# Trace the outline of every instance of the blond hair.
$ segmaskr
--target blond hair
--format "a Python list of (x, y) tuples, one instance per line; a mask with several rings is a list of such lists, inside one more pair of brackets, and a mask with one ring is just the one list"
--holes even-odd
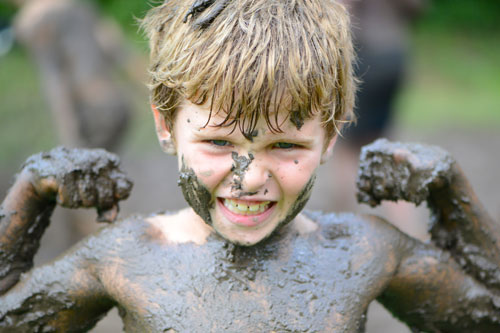
[[(310, 118), (319, 111), (330, 138), (340, 129), (340, 124), (354, 119), (353, 109), (356, 84), (352, 66), (354, 55), (351, 39), (348, 14), (343, 6), (333, 0), (231, 0), (211, 23), (202, 27), (192, 23), (193, 19), (183, 22), (194, 0), (167, 0), (164, 4), (152, 9), (142, 21), (142, 27), (149, 38), (151, 55), (150, 80), (151, 100), (164, 116), (168, 127), (172, 128), (176, 109), (184, 98), (198, 105), (210, 103), (210, 113), (224, 111), (225, 119), (220, 126), (237, 126), (245, 136), (250, 137), (260, 117), (264, 117), (271, 131), (281, 131), (277, 113), (286, 107), (291, 119), (301, 120)], [(212, 7), (200, 14), (201, 18), (210, 14)]]

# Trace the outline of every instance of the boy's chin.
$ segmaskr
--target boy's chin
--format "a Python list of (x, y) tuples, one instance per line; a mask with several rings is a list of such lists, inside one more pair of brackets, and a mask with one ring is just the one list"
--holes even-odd
[(235, 245), (239, 246), (248, 247), (256, 245), (260, 243), (269, 237), (272, 233), (272, 232), (268, 235), (262, 236), (264, 237), (244, 237), (232, 235), (228, 235), (222, 232), (220, 232), (215, 228), (214, 228), (218, 235), (227, 241)]
[(264, 241), (274, 234), (278, 230), (284, 225), (283, 221), (277, 223), (270, 222), (275, 225), (270, 227), (259, 230), (252, 229), (246, 230), (242, 230), (238, 228), (231, 226), (226, 226), (218, 221), (214, 220), (215, 224), (212, 224), (212, 227), (218, 235), (227, 241), (235, 245), (247, 247), (256, 245)]

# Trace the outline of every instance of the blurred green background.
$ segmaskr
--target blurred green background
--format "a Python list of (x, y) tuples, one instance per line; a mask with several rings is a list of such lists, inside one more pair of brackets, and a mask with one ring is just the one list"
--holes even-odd
[[(445, 128), (500, 130), (500, 1), (488, 0), (437, 0), (432, 2), (426, 14), (414, 29), (413, 57), (411, 71), (404, 89), (398, 100), (397, 124), (403, 128), (434, 130)], [(22, 48), (16, 46), (7, 54), (0, 57), (0, 170), (13, 170), (31, 153), (51, 148), (57, 144), (56, 134), (52, 129), (50, 114), (43, 95), (36, 69), (29, 56)], [(145, 1), (95, 0), (96, 5), (100, 7), (103, 13), (116, 19), (122, 26), (131, 45), (146, 56), (146, 43), (139, 34), (135, 18), (143, 16), (151, 4)], [(140, 152), (156, 149), (152, 123), (149, 117), (146, 91), (135, 90), (135, 100), (137, 112), (124, 149)], [(2, 2), (0, 6), (0, 17), (5, 21), (12, 19), (15, 9)]]

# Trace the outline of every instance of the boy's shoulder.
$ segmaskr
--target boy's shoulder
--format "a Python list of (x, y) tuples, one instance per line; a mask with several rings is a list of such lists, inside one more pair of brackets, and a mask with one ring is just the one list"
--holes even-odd
[[(202, 245), (206, 243), (210, 235), (214, 233), (212, 228), (192, 214), (191, 210), (187, 208), (174, 212), (165, 212), (148, 215), (133, 215), (104, 228), (88, 239), (92, 243), (99, 242), (101, 247), (115, 250), (119, 247), (133, 246), (129, 243), (156, 243), (167, 246), (176, 244), (191, 243), (195, 245)], [(363, 241), (367, 238), (374, 242), (380, 239), (388, 241), (399, 241), (404, 234), (384, 219), (376, 216), (350, 213), (325, 213), (321, 211), (313, 211), (305, 210), (295, 219), (300, 221), (291, 228), (299, 235), (314, 235), (327, 241), (339, 238), (348, 238)]]
[(380, 247), (380, 244), (386, 244), (392, 247), (406, 237), (402, 232), (384, 219), (374, 215), (370, 215), (350, 213), (324, 213), (320, 211), (311, 211), (305, 210), (303, 215), (318, 225), (317, 234), (319, 238), (325, 242), (331, 242), (338, 239), (347, 238), (354, 243), (362, 243), (369, 248), (376, 247)]
[[(147, 216), (139, 215), (134, 215), (119, 221), (99, 232), (97, 237), (113, 240), (105, 243), (111, 246), (117, 243), (125, 245), (128, 241), (139, 242), (151, 242), (166, 245), (173, 244), (192, 243), (203, 246), (206, 242), (214, 230), (193, 214), (191, 210), (187, 208), (174, 212), (165, 212), (152, 214)], [(325, 213), (321, 211), (313, 211), (305, 210), (295, 219), (301, 221), (292, 228), (300, 235), (315, 234), (327, 240), (345, 237), (362, 240), (368, 237), (373, 240), (380, 238), (387, 240), (398, 240), (405, 235), (390, 223), (379, 216), (350, 213)]]
[(150, 244), (172, 245), (191, 242), (199, 245), (203, 244), (211, 233), (211, 229), (207, 225), (198, 223), (191, 215), (188, 208), (174, 212), (164, 212), (147, 215), (132, 215), (117, 221), (110, 225), (106, 226), (87, 239), (87, 243), (91, 244), (94, 249), (102, 249), (103, 252), (110, 252), (116, 253), (121, 250), (128, 251), (130, 247), (139, 246), (143, 246)]

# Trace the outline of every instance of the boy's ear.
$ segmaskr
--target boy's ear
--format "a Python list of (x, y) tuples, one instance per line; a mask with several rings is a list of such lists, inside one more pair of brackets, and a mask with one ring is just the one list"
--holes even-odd
[(338, 134), (335, 134), (329, 141), (326, 148), (323, 152), (320, 160), (320, 164), (323, 164), (327, 162), (331, 157), (333, 153), (333, 149), (338, 137)]
[(155, 127), (158, 139), (161, 147), (164, 152), (171, 155), (176, 155), (176, 147), (173, 138), (171, 129), (167, 127), (164, 116), (160, 113), (154, 104), (151, 104), (151, 108), (152, 110), (155, 123)]

